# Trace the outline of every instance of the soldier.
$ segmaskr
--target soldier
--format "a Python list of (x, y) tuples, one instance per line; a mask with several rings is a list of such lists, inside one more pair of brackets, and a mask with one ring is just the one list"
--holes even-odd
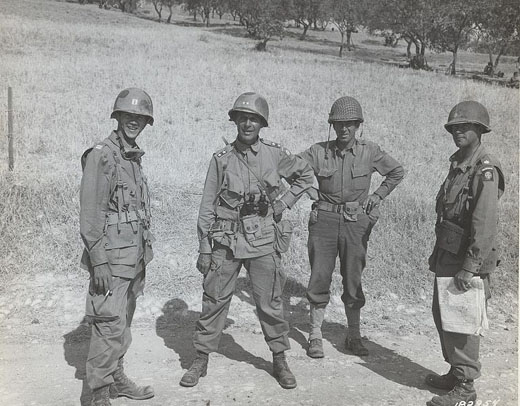
[[(456, 105), (449, 114), (445, 129), (452, 134), (454, 142), (458, 149), (450, 158), (451, 164), (448, 174), (437, 195), (436, 204), (437, 221), (436, 230), (437, 240), (429, 262), (430, 270), (440, 277), (453, 277), (456, 288), (464, 292), (471, 288), (471, 282), (474, 277), (483, 279), (487, 300), (489, 296), (489, 276), (497, 264), (498, 201), (505, 188), (503, 175), (498, 160), (488, 154), (481, 144), (481, 135), (490, 132), (488, 112), (484, 106), (474, 101), (465, 101)], [(473, 386), (473, 381), (480, 376), (479, 349), (480, 339), (479, 335), (470, 335), (444, 331), (441, 322), (437, 285), (435, 282), (433, 296), (432, 313), (439, 334), (444, 360), (451, 365), (449, 372), (441, 376), (432, 374), (426, 376), (426, 383), (435, 388), (449, 390), (448, 394), (433, 397), (427, 404), (431, 406), (449, 406), (467, 404), (476, 400), (476, 392)], [(463, 236), (459, 240), (461, 244), (455, 244), (449, 233), (455, 233)]]
[(125, 375), (123, 367), (123, 358), (131, 343), (131, 333), (130, 328), (138, 296), (143, 293), (146, 266), (153, 256), (152, 247), (153, 237), (149, 230), (150, 222), (150, 199), (147, 183), (142, 171), (141, 158), (144, 153), (136, 144), (136, 139), (147, 124), (153, 125), (153, 110), (151, 98), (141, 89), (131, 88), (122, 91), (116, 98), (111, 118), (117, 119), (118, 127), (106, 139), (86, 151), (82, 157), (83, 172), (80, 195), (80, 231), (85, 247), (82, 259), (82, 267), (90, 272), (90, 284), (87, 297), (86, 315), (93, 321), (89, 352), (86, 367), (88, 385), (93, 390), (92, 406), (110, 406), (110, 398), (121, 396), (139, 400), (154, 397), (154, 392), (150, 386), (138, 386)]
[[(361, 275), (365, 266), (367, 245), (370, 233), (379, 216), (379, 204), (399, 183), (405, 174), (402, 166), (376, 144), (356, 137), (356, 133), (364, 121), (361, 107), (357, 100), (347, 96), (335, 101), (329, 114), (329, 140), (317, 143), (299, 155), (309, 162), (318, 181), (319, 189), (310, 217), (309, 225), (308, 253), (311, 266), (311, 274), (306, 294), (310, 303), (310, 319), (311, 327), (307, 355), (313, 358), (324, 358), (321, 329), (326, 307), (330, 299), (330, 286), (337, 256), (340, 258), (340, 271), (343, 283), (343, 293), (341, 297), (344, 304), (348, 326), (345, 346), (354, 354), (360, 356), (368, 355), (368, 351), (361, 341), (360, 328), (360, 309), (366, 304), (361, 282)], [(386, 177), (373, 194), (369, 194), (371, 175), (375, 171)], [(334, 128), (337, 138), (334, 142), (330, 142), (330, 125)]]
[[(238, 134), (236, 140), (214, 154), (209, 165), (198, 217), (199, 255), (196, 268), (204, 275), (203, 287), (202, 310), (193, 340), (198, 354), (192, 365), (179, 382), (181, 386), (191, 387), (197, 385), (199, 377), (207, 375), (208, 354), (217, 350), (235, 287), (237, 277), (242, 266), (249, 272), (256, 308), (265, 340), (273, 354), (273, 375), (284, 389), (296, 388), (296, 380), (286, 362), (285, 353), (290, 347), (288, 337), (289, 325), (283, 316), (282, 293), (285, 281), (280, 253), (288, 248), (281, 246), (274, 233), (290, 234), (290, 230), (284, 227), (291, 223), (280, 221), (284, 210), (292, 207), (301, 196), (312, 184), (312, 172), (306, 162), (294, 156), (279, 144), (258, 137), (260, 130), (268, 125), (268, 104), (263, 97), (255, 93), (244, 93), (238, 97), (229, 113), (229, 117), (236, 125)], [(282, 189), (282, 177), (291, 184), (290, 189), (280, 196)]]

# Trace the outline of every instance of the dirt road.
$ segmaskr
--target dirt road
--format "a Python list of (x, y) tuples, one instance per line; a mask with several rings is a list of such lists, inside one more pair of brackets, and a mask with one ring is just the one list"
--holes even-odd
[[(127, 373), (140, 383), (153, 385), (157, 396), (148, 401), (136, 402), (121, 398), (113, 401), (113, 405), (354, 405), (358, 406), (395, 405), (403, 406), (424, 405), (435, 393), (423, 384), (424, 375), (431, 372), (443, 373), (447, 369), (441, 357), (438, 341), (429, 310), (429, 297), (413, 307), (392, 297), (380, 299), (367, 306), (363, 316), (362, 326), (370, 356), (362, 358), (351, 355), (342, 347), (345, 334), (340, 303), (336, 298), (328, 309), (324, 330), (325, 359), (314, 360), (305, 356), (305, 342), (308, 335), (308, 304), (300, 297), (287, 298), (286, 309), (291, 325), (291, 350), (288, 355), (289, 364), (299, 381), (295, 390), (282, 390), (271, 375), (271, 355), (263, 339), (243, 278), (239, 288), (233, 302), (219, 352), (211, 355), (208, 375), (194, 388), (182, 388), (177, 383), (195, 355), (191, 345), (191, 337), (199, 306), (197, 297), (171, 298), (155, 295), (152, 288), (139, 302), (134, 327), (134, 341), (127, 356)], [(91, 394), (84, 382), (86, 357), (90, 330), (82, 321), (84, 280), (72, 275), (68, 277), (46, 274), (31, 280), (19, 279), (15, 285), (3, 287), (0, 302), (0, 405), (87, 405)], [(517, 405), (517, 336), (514, 320), (504, 312), (497, 311), (490, 307), (491, 328), (482, 342), (483, 377), (476, 384), (480, 401), (502, 406)], [(47, 286), (58, 288), (60, 295), (48, 293)]]

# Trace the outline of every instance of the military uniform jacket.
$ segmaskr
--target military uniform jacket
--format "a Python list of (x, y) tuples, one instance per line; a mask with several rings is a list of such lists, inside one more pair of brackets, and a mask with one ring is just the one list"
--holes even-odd
[(134, 278), (139, 269), (138, 265), (141, 260), (146, 264), (153, 258), (152, 245), (153, 237), (149, 231), (150, 215), (150, 201), (147, 183), (142, 171), (140, 157), (144, 153), (136, 147), (128, 151), (135, 158), (127, 160), (123, 155), (117, 133), (113, 132), (108, 138), (85, 152), (82, 158), (84, 167), (80, 193), (80, 233), (85, 246), (81, 264), (83, 268), (92, 271), (94, 266), (108, 263), (113, 276)]
[(372, 173), (376, 171), (386, 178), (374, 192), (383, 200), (399, 183), (404, 175), (404, 171), (400, 163), (385, 152), (376, 144), (370, 141), (354, 139), (347, 147), (342, 150), (338, 148), (335, 142), (321, 142), (315, 144), (299, 155), (311, 164), (319, 184), (319, 200), (334, 204), (342, 204), (348, 202), (357, 202), (362, 203), (367, 196), (369, 192)]
[[(439, 276), (453, 276), (462, 269), (475, 274), (487, 274), (495, 269), (498, 257), (496, 237), (498, 230), (498, 201), (504, 190), (504, 179), (499, 162), (488, 154), (482, 145), (478, 146), (472, 157), (460, 163), (458, 151), (450, 157), (451, 164), (448, 174), (437, 195), (436, 202), (437, 221), (436, 226), (437, 241), (433, 252), (430, 258), (430, 270), (434, 272)], [(452, 253), (441, 247), (439, 225), (446, 220), (458, 226), (463, 229), (463, 249), (459, 254)]]
[(273, 252), (274, 232), (273, 212), (271, 208), (265, 217), (258, 216), (249, 220), (258, 221), (261, 230), (253, 236), (244, 230), (244, 220), (240, 216), (239, 211), (249, 194), (260, 196), (259, 181), (237, 156), (238, 153), (262, 180), (266, 186), (268, 194), (272, 200), (283, 192), (282, 177), (290, 184), (290, 188), (280, 198), (290, 209), (312, 184), (313, 180), (312, 170), (305, 161), (293, 155), (279, 144), (260, 138), (255, 144), (248, 146), (237, 140), (215, 153), (210, 161), (199, 211), (198, 221), (199, 253), (212, 253), (212, 241), (228, 246), (236, 258), (249, 258), (262, 256)]

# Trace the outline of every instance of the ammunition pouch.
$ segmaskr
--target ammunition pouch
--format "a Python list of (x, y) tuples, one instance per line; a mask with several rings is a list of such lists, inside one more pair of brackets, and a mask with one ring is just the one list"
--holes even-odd
[(435, 225), (435, 229), (437, 240), (437, 246), (457, 256), (464, 254), (469, 246), (469, 235), (463, 228), (452, 222), (445, 220)]
[(358, 220), (358, 214), (364, 212), (359, 202), (346, 202), (342, 204), (334, 204), (323, 201), (317, 201), (317, 209), (332, 212), (338, 213), (342, 213), (345, 220), (355, 222)]

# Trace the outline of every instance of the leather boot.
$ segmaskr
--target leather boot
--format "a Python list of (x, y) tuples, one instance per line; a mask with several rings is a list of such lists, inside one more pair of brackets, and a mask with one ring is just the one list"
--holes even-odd
[(273, 375), (277, 380), (281, 387), (285, 389), (291, 389), (296, 388), (297, 385), (295, 377), (289, 368), (286, 360), (284, 351), (276, 354), (273, 353)]
[(309, 340), (307, 351), (307, 355), (312, 358), (322, 358), (324, 357), (324, 353), (323, 348), (322, 339), (317, 338)]
[(312, 358), (323, 358), (324, 356), (322, 341), (322, 336), (321, 329), (324, 318), (325, 312), (325, 307), (318, 307), (315, 305), (311, 304), (310, 309), (310, 319), (311, 329), (309, 339), (307, 351), (307, 355)]
[(439, 389), (448, 390), (452, 390), (458, 382), (458, 379), (453, 375), (451, 367), (449, 372), (443, 375), (432, 374), (428, 374), (425, 379), (425, 383), (430, 386)]
[(186, 387), (192, 387), (197, 385), (200, 377), (204, 377), (207, 373), (208, 359), (208, 354), (198, 352), (197, 356), (188, 370), (183, 376), (180, 381), (180, 385)]
[(475, 402), (477, 398), (476, 392), (473, 386), (473, 381), (467, 380), (459, 380), (452, 390), (446, 394), (441, 396), (434, 396), (428, 403), (427, 401), (427, 406), (453, 406), (463, 404), (468, 404), (468, 402)]
[(111, 406), (109, 392), (109, 385), (100, 388), (94, 389), (92, 393), (91, 406)]
[(115, 398), (123, 396), (135, 400), (142, 400), (151, 398), (155, 395), (152, 386), (137, 386), (132, 380), (128, 378), (124, 372), (123, 363), (123, 358), (120, 357), (117, 368), (113, 375), (114, 381), (110, 388), (110, 397)]
[(361, 356), (365, 356), (369, 355), (369, 351), (368, 350), (363, 344), (361, 338), (351, 338), (347, 337), (345, 341), (345, 343), (346, 349), (350, 351), (353, 355)]

